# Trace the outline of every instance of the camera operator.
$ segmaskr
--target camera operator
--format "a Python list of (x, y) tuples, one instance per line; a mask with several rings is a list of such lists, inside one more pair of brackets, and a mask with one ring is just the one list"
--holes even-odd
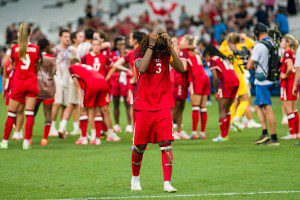
[(234, 70), (239, 80), (239, 87), (237, 93), (236, 98), (230, 109), (232, 122), (230, 123), (235, 127), (232, 127), (238, 130), (241, 131), (245, 127), (239, 123), (240, 119), (244, 114), (249, 104), (250, 98), (248, 87), (247, 83), (244, 76), (245, 66), (248, 59), (250, 55), (249, 49), (252, 49), (254, 45), (254, 41), (245, 35), (246, 34), (229, 33), (226, 39), (222, 43), (220, 47), (220, 51), (227, 57), (230, 59), (234, 67)]
[[(247, 69), (255, 69), (255, 80), (254, 84), (256, 85), (256, 98), (254, 102), (255, 107), (257, 111), (258, 117), (262, 125), (262, 134), (256, 142), (255, 140), (255, 144), (279, 145), (276, 132), (276, 123), (274, 115), (272, 108), (271, 98), (271, 94), (270, 92), (273, 82), (267, 79), (268, 75), (267, 74), (269, 70), (269, 55), (270, 53), (268, 48), (264, 42), (267, 42), (268, 44), (273, 46), (276, 45), (268, 36), (268, 30), (266, 26), (261, 23), (257, 23), (254, 28), (254, 33), (256, 38), (259, 42), (255, 44), (252, 54), (249, 60), (247, 65)], [(271, 134), (271, 138), (269, 138), (267, 126), (269, 129)]]

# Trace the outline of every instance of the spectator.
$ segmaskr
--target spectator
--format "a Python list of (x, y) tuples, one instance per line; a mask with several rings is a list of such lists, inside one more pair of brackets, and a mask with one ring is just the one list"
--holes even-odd
[(103, 4), (102, 0), (97, 0), (96, 12), (96, 16), (101, 20), (103, 17), (105, 10), (104, 12)]
[(219, 16), (215, 16), (214, 19), (215, 23), (214, 28), (214, 38), (218, 43), (219, 45), (222, 41), (223, 37), (223, 35), (226, 33), (227, 29), (225, 24), (221, 21), (221, 17)]
[(17, 31), (18, 33), (16, 26), (16, 25), (17, 24), (13, 23), (7, 27), (6, 32), (6, 44), (11, 44), (13, 40), (15, 40), (17, 37)]
[(235, 22), (237, 26), (239, 31), (244, 30), (242, 29), (248, 28), (247, 25), (247, 12), (243, 4), (242, 3), (239, 7), (239, 11), (238, 12), (235, 16), (235, 20), (236, 18)]
[(117, 0), (110, 0), (110, 7), (109, 5), (110, 9), (110, 19), (111, 19), (121, 11), (121, 7)]
[(279, 9), (277, 13), (275, 18), (275, 22), (278, 26), (278, 30), (284, 35), (288, 33), (289, 33), (289, 25), (287, 17), (283, 9), (281, 9), (283, 8)]
[(181, 24), (185, 21), (183, 20), (189, 19), (189, 17), (186, 11), (186, 7), (183, 5), (181, 8), (181, 12), (179, 22)]
[(270, 25), (269, 21), (269, 17), (268, 12), (264, 11), (262, 8), (262, 4), (261, 4), (257, 6), (257, 10), (254, 16), (256, 17), (257, 22), (258, 22), (262, 23), (269, 27)]
[(94, 18), (93, 17), (93, 6), (91, 2), (91, 0), (87, 0), (87, 3), (85, 9), (86, 17), (90, 19)]
[(275, 0), (265, 0), (266, 12), (269, 13), (271, 12), (271, 14), (274, 10)]

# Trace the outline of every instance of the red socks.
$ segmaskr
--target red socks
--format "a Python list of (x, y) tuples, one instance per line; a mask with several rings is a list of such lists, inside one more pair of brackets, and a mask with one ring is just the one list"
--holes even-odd
[(295, 123), (296, 125), (295, 120), (296, 122), (295, 118), (295, 114), (293, 113), (291, 113), (287, 115), (288, 121), (289, 130), (290, 134), (296, 134), (296, 130)]
[(296, 134), (300, 133), (299, 126), (299, 115), (297, 109), (295, 112), (294, 110), (295, 120), (295, 132)]
[(203, 107), (202, 106), (200, 110), (201, 122), (201, 132), (205, 132), (206, 128), (207, 120), (208, 116), (207, 115), (207, 109)]
[(228, 129), (229, 125), (228, 127), (227, 123), (228, 125), (227, 120), (228, 122), (227, 118), (223, 118), (218, 122), (220, 122), (220, 126), (221, 134), (222, 138), (226, 137), (228, 134)]
[(9, 111), (8, 110), (7, 117), (4, 130), (4, 135), (3, 140), (8, 140), (10, 136), (11, 130), (12, 132), (13, 125), (15, 121), (16, 117), (17, 116), (15, 112)]
[(95, 124), (96, 134), (96, 138), (100, 138), (101, 134), (102, 124), (103, 119), (101, 115), (99, 115), (94, 118)]
[(228, 131), (227, 129), (227, 132), (229, 132), (230, 125), (231, 119), (231, 113), (229, 113), (231, 112), (227, 113), (227, 118), (226, 116), (227, 121), (226, 122)]
[(26, 110), (25, 113), (26, 118), (25, 127), (25, 134), (24, 139), (30, 140), (32, 136), (33, 129), (34, 123), (34, 111), (30, 110)]
[(82, 137), (87, 137), (88, 120), (88, 116), (86, 115), (82, 115), (79, 117), (80, 123), (80, 128), (82, 133)]
[[(132, 152), (132, 159), (131, 157), (132, 163), (132, 175), (135, 176), (139, 176), (140, 174), (141, 165), (143, 157), (144, 150), (143, 152), (143, 150), (133, 149)], [(136, 148), (135, 146), (134, 148)]]
[(167, 144), (160, 146), (161, 151), (162, 155), (162, 166), (164, 178), (164, 181), (171, 181), (172, 171), (173, 162), (174, 158), (171, 145), (170, 143), (168, 144)]
[(199, 120), (199, 110), (200, 110), (199, 106), (192, 106), (192, 131), (197, 131), (197, 128)]
[(51, 123), (46, 123), (44, 126), (44, 132), (43, 139), (47, 139), (50, 131)]

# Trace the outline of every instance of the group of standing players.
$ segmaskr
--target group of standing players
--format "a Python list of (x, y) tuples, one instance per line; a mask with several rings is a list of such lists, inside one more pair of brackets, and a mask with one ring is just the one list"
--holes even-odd
[[(43, 103), (45, 119), (44, 136), (41, 142), (42, 147), (48, 144), (48, 134), (63, 138), (67, 136), (66, 127), (68, 121), (73, 114), (74, 122), (74, 130), (71, 134), (81, 134), (80, 138), (75, 143), (79, 145), (87, 145), (89, 138), (90, 144), (101, 145), (101, 131), (107, 132), (107, 141), (118, 141), (122, 139), (115, 133), (121, 131), (119, 124), (119, 114), (120, 96), (123, 96), (128, 120), (126, 132), (134, 132), (132, 156), (132, 171), (131, 190), (141, 190), (140, 179), (140, 170), (144, 152), (148, 143), (158, 143), (162, 154), (162, 165), (164, 177), (164, 189), (167, 193), (177, 191), (171, 184), (171, 179), (173, 162), (172, 141), (177, 138), (182, 139), (205, 139), (207, 118), (206, 105), (210, 90), (210, 80), (204, 69), (203, 60), (208, 65), (212, 73), (213, 79), (212, 83), (219, 106), (219, 117), (220, 135), (212, 140), (216, 142), (227, 142), (230, 124), (240, 130), (239, 121), (249, 108), (250, 99), (248, 85), (242, 60), (236, 52), (242, 50), (244, 45), (250, 50), (254, 44), (252, 40), (244, 35), (230, 33), (219, 49), (210, 44), (202, 46), (195, 37), (188, 35), (178, 38), (170, 38), (165, 31), (157, 29), (148, 35), (135, 30), (130, 36), (129, 41), (134, 50), (128, 52), (125, 48), (125, 40), (122, 36), (115, 38), (113, 52), (110, 51), (110, 44), (106, 42), (103, 34), (87, 28), (84, 38), (81, 32), (71, 33), (67, 30), (60, 30), (60, 44), (51, 49), (48, 40), (44, 39), (40, 40), (37, 45), (30, 43), (30, 27), (25, 23), (21, 23), (19, 31), (18, 43), (12, 46), (7, 58), (7, 66), (5, 73), (9, 81), (6, 91), (8, 109), (3, 138), (0, 148), (8, 148), (8, 140), (14, 125), (18, 128), (22, 127), (22, 120), (18, 120), (25, 109), (25, 133), (23, 145), (23, 149), (30, 149), (35, 115), (41, 102)], [(285, 80), (294, 79), (293, 50), (297, 45), (286, 35), (285, 51), (281, 80), (282, 94), (282, 101), (289, 100), (291, 91), (290, 84), (285, 84)], [(182, 113), (189, 92), (192, 106), (192, 134), (188, 137), (182, 130)], [(284, 104), (290, 120), (294, 115), (291, 125), (293, 138), (299, 129), (295, 108), (296, 100)], [(112, 125), (109, 107), (111, 96), (113, 100), (116, 125)], [(56, 132), (55, 123), (59, 109), (62, 109), (59, 128)], [(177, 122), (177, 132), (173, 134), (173, 122)], [(201, 131), (198, 132), (199, 119), (201, 119)], [(251, 123), (252, 117), (250, 113), (247, 117)], [(18, 131), (14, 138), (21, 138)], [(92, 133), (88, 135), (88, 125)]]

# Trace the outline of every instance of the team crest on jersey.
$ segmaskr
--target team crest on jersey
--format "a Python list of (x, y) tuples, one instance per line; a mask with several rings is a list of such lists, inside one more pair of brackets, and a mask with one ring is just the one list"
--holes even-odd
[(101, 65), (100, 61), (98, 57), (96, 57), (95, 56), (94, 61), (93, 67), (95, 71), (99, 71), (99, 70), (101, 66)]

